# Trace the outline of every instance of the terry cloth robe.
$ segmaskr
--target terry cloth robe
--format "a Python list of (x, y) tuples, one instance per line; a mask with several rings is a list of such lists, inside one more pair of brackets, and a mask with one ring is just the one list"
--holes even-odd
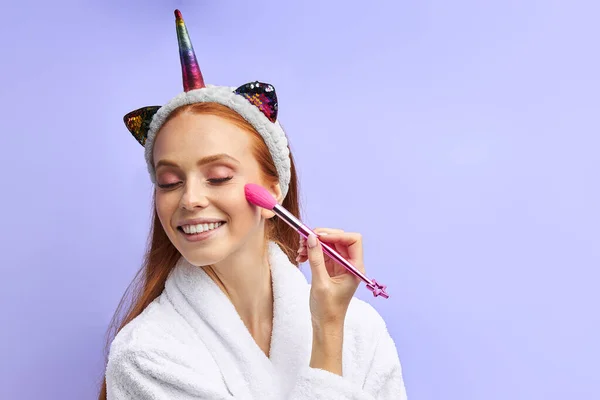
[(343, 346), (343, 377), (320, 369), (310, 368), (312, 329), (309, 302), (310, 286), (301, 271), (291, 263), (277, 244), (269, 243), (269, 252), (274, 300), (274, 315), (269, 358), (258, 346), (230, 301), (202, 268), (191, 265), (182, 257), (169, 276), (162, 294), (120, 331), (111, 344), (106, 374), (108, 400), (163, 400), (312, 400), (316, 399), (357, 400), (405, 400), (406, 396), (399, 357), (394, 343), (381, 316), (367, 303), (354, 298), (351, 302), (346, 316)]

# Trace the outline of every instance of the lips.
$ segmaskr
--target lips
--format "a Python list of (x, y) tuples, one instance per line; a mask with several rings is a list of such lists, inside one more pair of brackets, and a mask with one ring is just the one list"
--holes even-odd
[(177, 228), (179, 234), (183, 236), (183, 238), (189, 242), (196, 242), (203, 241), (218, 235), (222, 228), (225, 223), (226, 222), (213, 224), (212, 230), (210, 227), (211, 224), (207, 224), (209, 229), (205, 230), (203, 225), (201, 233), (197, 231), (192, 233), (194, 226), (186, 225)]
[(179, 221), (177, 225), (179, 227), (186, 225), (211, 224), (210, 223), (226, 222), (221, 218), (211, 218), (206, 217), (202, 218), (199, 218), (187, 219)]
[(188, 224), (179, 226), (177, 229), (184, 233), (188, 235), (198, 234), (210, 231), (218, 228), (226, 222), (220, 220), (219, 222), (215, 222), (199, 224)]

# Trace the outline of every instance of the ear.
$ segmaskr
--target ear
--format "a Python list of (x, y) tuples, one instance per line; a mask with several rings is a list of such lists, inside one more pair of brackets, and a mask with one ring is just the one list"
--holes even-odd
[[(283, 197), (281, 189), (279, 182), (270, 186), (265, 186), (277, 201), (280, 205), (281, 203), (282, 205)], [(269, 219), (275, 216), (275, 214), (273, 211), (265, 209), (261, 209), (261, 216), (266, 219)]]
[(248, 83), (237, 88), (234, 92), (235, 93), (244, 97), (252, 104), (258, 108), (271, 122), (275, 123), (277, 119), (278, 109), (278, 102), (275, 89), (271, 84), (255, 81), (254, 82)]
[(148, 106), (133, 111), (125, 115), (123, 119), (128, 129), (139, 143), (144, 147), (152, 118), (160, 108), (160, 106)]

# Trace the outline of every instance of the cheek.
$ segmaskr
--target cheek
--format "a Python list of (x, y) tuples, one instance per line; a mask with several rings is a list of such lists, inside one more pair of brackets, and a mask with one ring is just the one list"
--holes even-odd
[(241, 228), (256, 224), (260, 219), (260, 210), (250, 204), (245, 197), (243, 190), (233, 190), (226, 193), (222, 193), (220, 197), (220, 203), (222, 207), (230, 216), (237, 227)]
[(155, 197), (155, 201), (156, 211), (159, 218), (165, 229), (166, 229), (172, 216), (176, 210), (178, 202), (171, 193), (164, 193), (156, 192)]

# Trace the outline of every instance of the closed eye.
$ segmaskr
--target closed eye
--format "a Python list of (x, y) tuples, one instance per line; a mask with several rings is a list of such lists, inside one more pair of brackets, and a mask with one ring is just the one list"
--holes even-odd
[(208, 179), (208, 181), (214, 184), (218, 184), (226, 182), (232, 179), (233, 178), (231, 175), (230, 177), (220, 178)]
[(169, 189), (174, 187), (178, 185), (181, 182), (175, 182), (177, 183), (165, 184), (157, 184), (158, 187), (162, 189)]
[[(231, 175), (230, 177), (218, 178), (208, 179), (209, 182), (213, 184), (220, 184), (228, 181), (232, 179), (233, 178)], [(162, 189), (169, 189), (173, 188), (181, 183), (182, 182), (174, 182), (176, 183), (166, 184), (157, 184), (158, 187)]]

